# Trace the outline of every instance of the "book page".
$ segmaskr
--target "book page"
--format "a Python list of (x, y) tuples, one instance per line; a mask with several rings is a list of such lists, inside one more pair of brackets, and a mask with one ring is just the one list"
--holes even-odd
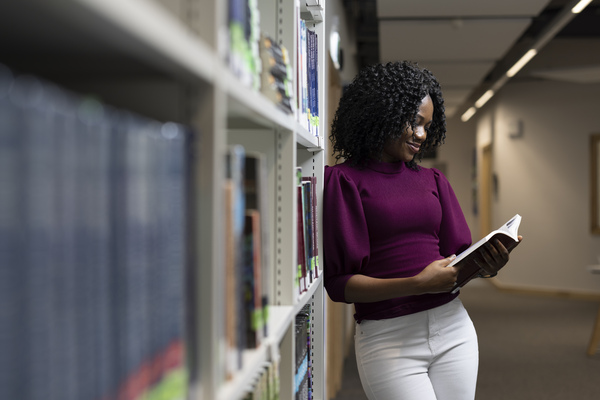
[(502, 239), (502, 236), (506, 237), (507, 236), (515, 242), (518, 242), (518, 230), (521, 220), (521, 216), (517, 214), (499, 228), (491, 232), (486, 236), (471, 246), (466, 250), (457, 256), (448, 266), (453, 266), (457, 264), (470, 254), (492, 238), (496, 236), (501, 241), (505, 247), (509, 248), (511, 240)]

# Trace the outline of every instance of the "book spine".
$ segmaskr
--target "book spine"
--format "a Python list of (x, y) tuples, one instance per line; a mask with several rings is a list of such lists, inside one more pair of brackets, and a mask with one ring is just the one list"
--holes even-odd
[(318, 241), (318, 217), (317, 212), (318, 208), (317, 199), (317, 177), (313, 176), (309, 177), (303, 177), (302, 181), (310, 183), (310, 211), (311, 233), (310, 237), (311, 243), (313, 264), (312, 265), (314, 276), (314, 278), (317, 278), (319, 273)]
[(311, 201), (312, 203), (311, 185), (311, 181), (303, 181), (302, 184), (304, 227), (304, 232), (306, 252), (306, 258), (308, 283), (311, 284), (314, 279), (314, 265), (313, 242), (312, 210)]
[[(169, 378), (169, 390), (178, 398), (185, 397), (186, 385), (184, 366), (184, 283), (186, 243), (186, 189), (184, 145), (181, 139), (173, 150), (164, 146), (174, 138), (160, 135), (162, 124), (124, 112), (110, 111), (99, 102), (75, 96), (62, 89), (32, 77), (20, 77), (12, 82), (12, 99), (4, 95), (2, 71), (0, 67), (0, 117), (11, 129), (0, 129), (0, 177), (5, 190), (0, 195), (0, 238), (15, 236), (9, 242), (0, 244), (2, 251), (8, 244), (15, 247), (0, 255), (8, 267), (1, 270), (1, 289), (6, 281), (11, 287), (0, 292), (2, 322), (0, 326), (0, 344), (4, 350), (0, 359), (0, 398), (107, 399), (111, 398), (132, 399), (146, 396), (172, 371), (178, 371), (176, 380)], [(4, 167), (11, 175), (5, 177)]]
[(307, 41), (308, 63), (308, 78), (307, 76), (308, 85), (309, 123), (309, 131), (313, 136), (317, 136), (315, 121), (316, 115), (315, 86), (315, 68), (316, 64), (315, 57), (316, 59), (315, 48), (315, 32), (307, 29)]
[(226, 233), (226, 251), (231, 251), (226, 254), (227, 269), (225, 301), (227, 310), (234, 312), (227, 315), (227, 329), (229, 337), (228, 342), (226, 365), (226, 373), (230, 376), (242, 367), (242, 352), (245, 347), (246, 320), (244, 311), (243, 286), (244, 266), (243, 251), (243, 243), (245, 215), (244, 171), (245, 167), (245, 149), (241, 146), (233, 146), (228, 149), (226, 164), (227, 192), (229, 204), (226, 217), (229, 221)]
[(299, 295), (307, 291), (307, 267), (305, 230), (304, 225), (305, 221), (304, 216), (303, 186), (301, 184), (297, 186), (297, 258), (298, 256), (297, 278), (299, 290)]
[(256, 0), (229, 0), (228, 8), (229, 40), (229, 47), (227, 56), (227, 60), (230, 69), (243, 85), (256, 90), (260, 89), (260, 58), (258, 45), (260, 33), (260, 14)]
[(320, 113), (319, 102), (319, 78), (318, 74), (319, 58), (318, 34), (315, 32), (313, 32), (313, 67), (314, 81), (313, 85), (314, 87), (314, 116), (315, 136), (320, 137), (320, 123), (319, 117)]
[[(24, 260), (26, 253), (23, 219), (26, 214), (25, 203), (25, 191), (22, 177), (23, 169), (24, 136), (19, 129), (20, 110), (11, 100), (9, 94), (14, 81), (12, 71), (0, 64), (0, 120), (2, 124), (0, 131), (0, 197), (0, 268), (0, 336), (0, 346), (2, 350), (0, 357), (0, 398), (18, 398), (25, 392), (26, 378), (26, 366), (22, 351), (25, 347), (25, 313), (26, 287), (25, 282), (26, 266)], [(20, 266), (20, 268), (11, 268), (6, 266)]]

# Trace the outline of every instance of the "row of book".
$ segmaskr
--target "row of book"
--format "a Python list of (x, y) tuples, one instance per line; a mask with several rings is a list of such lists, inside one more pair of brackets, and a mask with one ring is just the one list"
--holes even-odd
[(225, 325), (226, 350), (227, 356), (225, 362), (226, 376), (230, 377), (242, 367), (242, 355), (244, 350), (258, 347), (268, 332), (268, 307), (270, 295), (271, 271), (268, 245), (269, 241), (269, 228), (266, 160), (264, 154), (246, 151), (240, 144), (229, 147), (226, 157), (226, 179), (224, 187), (225, 209), (225, 282), (224, 299), (226, 320)]
[(256, 376), (252, 380), (249, 385), (243, 398), (243, 400), (280, 400), (280, 388), (279, 365), (278, 359), (269, 362), (265, 362), (257, 372)]
[(228, 20), (229, 50), (227, 56), (227, 61), (231, 70), (241, 83), (256, 90), (260, 90), (260, 74), (262, 69), (259, 46), (260, 34), (260, 12), (258, 8), (258, 0), (228, 0)]
[(260, 51), (262, 71), (261, 72), (261, 92), (285, 112), (290, 113), (294, 112), (293, 98), (292, 77), (291, 68), (288, 51), (285, 47), (277, 44), (272, 38), (262, 35), (260, 41)]
[[(294, 368), (294, 400), (311, 400), (313, 389), (312, 364), (312, 354), (311, 349), (312, 345), (311, 326), (311, 306), (307, 303), (295, 317), (294, 326), (295, 341), (294, 352), (295, 363)], [(243, 400), (279, 400), (280, 396), (280, 389), (279, 366), (278, 357), (272, 357), (271, 361), (265, 362), (263, 366), (256, 372), (256, 376), (250, 382)]]
[(256, 0), (229, 0), (228, 6), (229, 26), (229, 39), (228, 64), (235, 76), (245, 85), (261, 92), (285, 112), (295, 115), (302, 126), (315, 136), (320, 136), (319, 128), (318, 75), (319, 55), (318, 36), (301, 17), (300, 7), (296, 8), (295, 16), (297, 23), (297, 29), (295, 33), (296, 61), (296, 77), (293, 76), (293, 68), (287, 48), (265, 33), (260, 33), (260, 13)]
[(188, 383), (186, 313), (190, 292), (186, 287), (191, 272), (187, 265), (188, 144), (193, 136), (186, 127), (173, 123), (163, 123), (109, 107), (95, 100), (81, 97), (35, 77), (17, 74), (0, 65), (0, 328), (0, 399), (124, 400), (158, 396), (162, 399), (185, 398)]
[(297, 66), (296, 89), (297, 99), (298, 119), (302, 125), (314, 136), (319, 137), (319, 105), (318, 98), (319, 94), (318, 85), (318, 71), (319, 55), (318, 37), (317, 33), (307, 27), (307, 23), (302, 19), (298, 19), (298, 30), (296, 34), (297, 50)]
[(318, 217), (317, 212), (318, 208), (317, 199), (317, 178), (314, 176), (306, 177), (302, 176), (302, 168), (298, 166), (296, 170), (297, 196), (297, 274), (297, 278), (295, 283), (298, 288), (298, 296), (306, 292), (312, 283), (318, 278), (320, 265), (319, 261), (318, 242)]
[(231, 70), (241, 83), (255, 90), (259, 91), (285, 112), (290, 114), (294, 112), (292, 101), (293, 95), (291, 65), (289, 54), (286, 47), (277, 43), (267, 34), (260, 32), (260, 12), (258, 8), (257, 0), (229, 0), (228, 8), (229, 24), (229, 51), (227, 55), (227, 61)]
[(296, 316), (295, 323), (295, 364), (294, 387), (294, 396), (295, 400), (312, 400), (312, 390), (313, 386), (312, 379), (312, 355), (311, 346), (312, 342), (311, 329), (311, 306), (307, 303)]

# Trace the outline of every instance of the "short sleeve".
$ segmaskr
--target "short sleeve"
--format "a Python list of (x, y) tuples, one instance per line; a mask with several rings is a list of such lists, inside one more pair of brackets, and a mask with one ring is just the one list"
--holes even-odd
[(368, 263), (370, 251), (369, 239), (367, 225), (359, 191), (354, 182), (338, 168), (326, 167), (324, 175), (323, 210), (323, 237), (324, 285), (332, 301), (345, 302), (345, 285), (352, 275), (360, 273), (362, 268)]
[(471, 242), (471, 234), (460, 205), (452, 188), (446, 177), (439, 171), (439, 170), (432, 168), (437, 185), (442, 211), (442, 218), (440, 226), (439, 236), (440, 254), (444, 257), (454, 254), (458, 254), (470, 246)]

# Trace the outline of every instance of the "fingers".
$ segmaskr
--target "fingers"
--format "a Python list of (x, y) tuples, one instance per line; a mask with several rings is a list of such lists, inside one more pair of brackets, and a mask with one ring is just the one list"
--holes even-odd
[(494, 274), (508, 262), (509, 258), (509, 253), (505, 246), (498, 240), (496, 240), (492, 243), (488, 242), (483, 247), (480, 252), (484, 262), (479, 265), (481, 269), (490, 275)]
[(493, 244), (489, 242), (485, 244), (484, 248), (485, 250), (482, 254), (486, 261), (491, 264), (502, 263), (503, 266), (509, 259), (509, 253), (505, 246), (498, 240), (495, 240)]
[(455, 258), (456, 260), (456, 255), (452, 255), (450, 256), (445, 258), (441, 260), (444, 267), (448, 266)]

